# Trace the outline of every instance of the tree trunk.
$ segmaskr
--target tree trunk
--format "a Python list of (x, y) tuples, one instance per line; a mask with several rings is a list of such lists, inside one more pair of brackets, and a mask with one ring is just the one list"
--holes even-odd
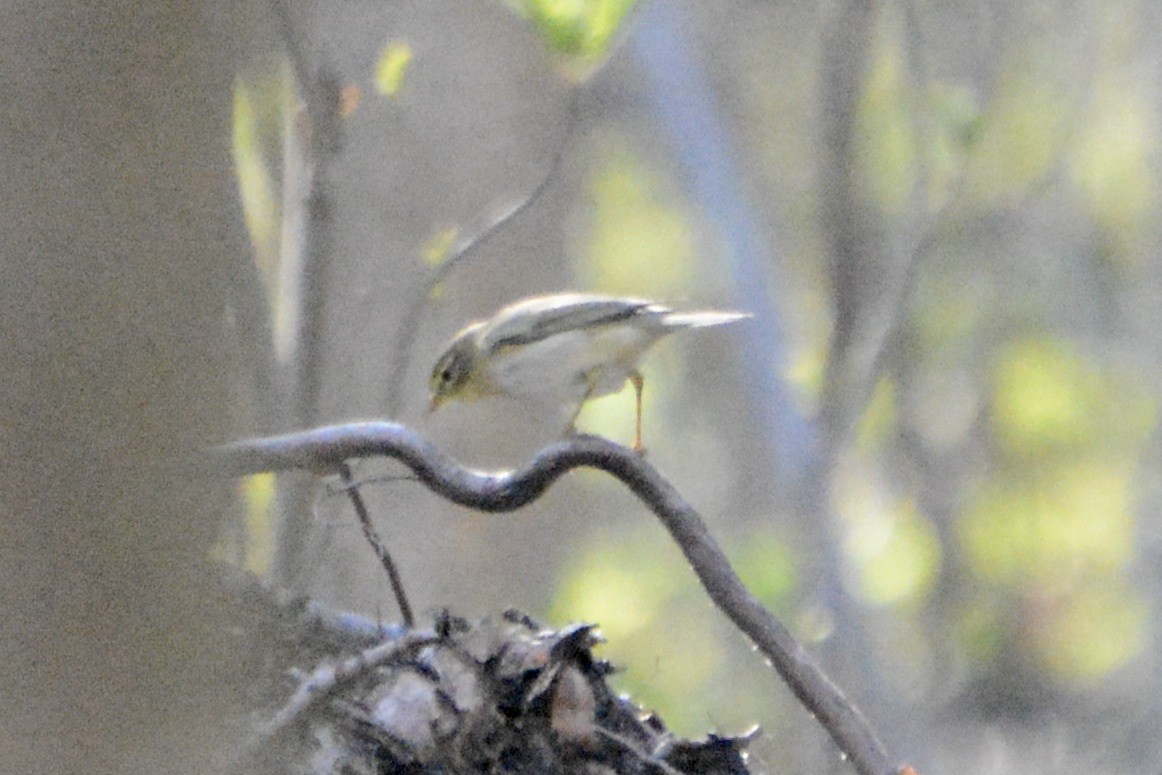
[(11, 5), (0, 16), (0, 81), (3, 85), (0, 227), (4, 274), (0, 295), (0, 478), (5, 496), (0, 512), (0, 649), (0, 772), (206, 773), (219, 769), (223, 725), (232, 705), (219, 609), (202, 570), (225, 508), (221, 484), (190, 481), (180, 468), (160, 466), (194, 447), (228, 437), (230, 349), (224, 346), (228, 277), (249, 256), (237, 212), (230, 156), (231, 65), (228, 56), (229, 20), (211, 3), (175, 1), (95, 3), (49, 2)]

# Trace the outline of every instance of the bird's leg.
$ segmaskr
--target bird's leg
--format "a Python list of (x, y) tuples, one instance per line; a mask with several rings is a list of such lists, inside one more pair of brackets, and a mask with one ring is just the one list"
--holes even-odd
[(646, 451), (642, 443), (642, 395), (644, 384), (644, 376), (636, 369), (629, 372), (628, 378), (635, 390), (636, 410), (636, 415), (635, 436), (632, 449), (643, 457)]
[(585, 375), (586, 391), (574, 410), (566, 427), (566, 435), (572, 435), (576, 434), (575, 423), (584, 405), (591, 395), (596, 385), (596, 380), (595, 375), (589, 375)]
[(572, 413), (566, 428), (565, 433), (570, 436), (576, 434), (576, 429), (575, 424), (586, 399), (582, 399), (577, 405), (576, 409)]

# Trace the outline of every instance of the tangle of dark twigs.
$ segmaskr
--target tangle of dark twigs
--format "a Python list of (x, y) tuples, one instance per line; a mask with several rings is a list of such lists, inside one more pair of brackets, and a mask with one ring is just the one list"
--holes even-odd
[(325, 662), (300, 681), (299, 686), (291, 700), (272, 718), (259, 729), (239, 756), (239, 761), (244, 762), (250, 757), (256, 756), (275, 738), (308, 713), (312, 708), (333, 695), (348, 683), (366, 674), (368, 670), (414, 652), (439, 640), (436, 633), (429, 631), (412, 631), (398, 638), (381, 642), (339, 662)]

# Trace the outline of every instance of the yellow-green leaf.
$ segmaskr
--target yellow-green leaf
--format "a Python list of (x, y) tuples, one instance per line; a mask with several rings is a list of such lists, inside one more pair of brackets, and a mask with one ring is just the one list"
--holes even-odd
[(459, 234), (458, 227), (450, 226), (438, 230), (429, 237), (421, 247), (420, 254), (425, 264), (435, 267), (443, 263), (447, 258)]
[(636, 0), (509, 0), (508, 4), (532, 22), (553, 53), (584, 57), (599, 57), (605, 53), (611, 40)]
[(405, 75), (413, 56), (413, 50), (408, 43), (400, 41), (388, 42), (381, 52), (375, 67), (375, 87), (378, 93), (390, 97), (397, 96), (402, 86)]

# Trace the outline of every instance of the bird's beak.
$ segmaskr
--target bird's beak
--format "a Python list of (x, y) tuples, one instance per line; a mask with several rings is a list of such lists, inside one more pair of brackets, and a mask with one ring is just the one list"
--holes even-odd
[(442, 399), (438, 396), (433, 395), (424, 416), (427, 417), (433, 414), (438, 409), (442, 402)]

